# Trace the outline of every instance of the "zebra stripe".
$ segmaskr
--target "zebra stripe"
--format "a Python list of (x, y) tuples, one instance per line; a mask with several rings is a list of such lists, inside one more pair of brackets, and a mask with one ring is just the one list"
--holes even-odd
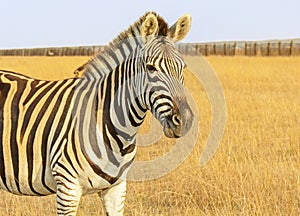
[[(57, 197), (57, 214), (62, 215), (75, 215), (82, 195), (96, 192), (103, 198), (106, 211), (108, 215), (123, 215), (124, 203), (126, 192), (126, 174), (133, 161), (136, 152), (135, 143), (136, 135), (145, 118), (147, 110), (150, 110), (163, 126), (167, 137), (181, 137), (189, 130), (193, 116), (190, 108), (185, 99), (183, 88), (183, 69), (185, 65), (180, 55), (175, 51), (174, 42), (182, 30), (182, 23), (178, 23), (172, 38), (168, 37), (169, 32), (166, 23), (157, 15), (153, 13), (147, 13), (134, 25), (120, 35), (100, 53), (85, 64), (82, 77), (55, 81), (46, 81), (34, 79), (17, 73), (6, 71), (0, 71), (0, 188), (19, 195), (34, 195), (41, 196), (56, 193)], [(190, 21), (190, 17), (186, 14), (185, 19)], [(153, 37), (160, 35), (166, 37)], [(138, 38), (132, 36), (142, 36)]]

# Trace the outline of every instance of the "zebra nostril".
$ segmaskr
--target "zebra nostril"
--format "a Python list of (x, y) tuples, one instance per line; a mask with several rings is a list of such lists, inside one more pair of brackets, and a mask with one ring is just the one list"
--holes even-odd
[(172, 120), (174, 124), (174, 125), (179, 126), (181, 124), (181, 120), (180, 115), (176, 114), (174, 116), (173, 114)]

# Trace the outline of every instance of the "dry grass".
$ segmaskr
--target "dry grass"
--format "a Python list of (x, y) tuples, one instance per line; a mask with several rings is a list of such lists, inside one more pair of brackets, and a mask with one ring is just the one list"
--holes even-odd
[(74, 76), (73, 71), (84, 63), (89, 60), (89, 57), (0, 57), (0, 70), (7, 70), (29, 75), (32, 77), (42, 79), (49, 80), (53, 80), (66, 78)]
[[(300, 57), (291, 58), (279, 57), (274, 58), (246, 57), (208, 57), (207, 59), (214, 68), (223, 86), (227, 105), (227, 121), (222, 143), (215, 157), (204, 167), (198, 167), (200, 154), (209, 133), (211, 113), (210, 106), (205, 93), (199, 84), (190, 73), (186, 73), (186, 83), (196, 100), (201, 119), (200, 132), (196, 146), (187, 160), (172, 173), (160, 179), (143, 183), (129, 182), (126, 206), (126, 215), (250, 215), (300, 215), (300, 71)], [(0, 69), (16, 70), (24, 73), (29, 72), (34, 76), (40, 78), (58, 78), (72, 76), (73, 70), (87, 60), (87, 57), (77, 58), (72, 57), (66, 58), (29, 57), (31, 58), (0, 57)], [(1, 191), (0, 215), (55, 215), (55, 196), (45, 197), (18, 197)], [(98, 197), (94, 195), (83, 197), (79, 210), (78, 215), (102, 215), (102, 205)], [(163, 138), (162, 142), (149, 149), (139, 149), (137, 159), (151, 159), (171, 148), (174, 141)]]

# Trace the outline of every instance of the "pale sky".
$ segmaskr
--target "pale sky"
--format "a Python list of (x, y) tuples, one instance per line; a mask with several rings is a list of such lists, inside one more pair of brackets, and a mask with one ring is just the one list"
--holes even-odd
[(294, 0), (218, 0), (177, 0), (128, 0), (124, 1), (108, 0), (104, 1), (100, 0), (11, 0), (0, 0), (0, 49), (9, 48), (24, 48), (58, 46), (101, 45), (106, 44), (135, 21), (147, 11), (156, 11), (171, 25), (182, 15), (186, 13), (192, 14), (193, 22), (191, 30), (184, 42), (198, 42), (240, 40), (255, 40), (278, 39), (300, 38), (300, 0)]

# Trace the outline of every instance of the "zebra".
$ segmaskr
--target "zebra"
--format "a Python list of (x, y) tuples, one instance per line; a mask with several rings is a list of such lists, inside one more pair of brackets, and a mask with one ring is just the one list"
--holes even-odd
[(177, 138), (183, 136), (190, 130), (194, 116), (184, 94), (184, 87), (183, 71), (186, 66), (184, 61), (173, 45), (184, 38), (189, 31), (191, 24), (191, 16), (187, 14), (180, 17), (176, 23), (169, 28), (167, 23), (156, 12), (147, 12), (144, 16), (119, 35), (98, 54), (93, 57), (85, 66), (85, 70), (81, 77), (52, 81), (39, 80), (18, 73), (7, 71), (0, 71), (0, 188), (17, 195), (44, 196), (56, 193), (56, 207), (58, 215), (76, 215), (81, 196), (97, 192), (103, 201), (105, 209), (107, 215), (123, 215), (125, 202), (126, 188), (126, 175), (134, 159), (136, 152), (135, 140), (137, 132), (145, 118), (147, 111), (151, 112), (161, 124), (165, 135), (171, 138)]

